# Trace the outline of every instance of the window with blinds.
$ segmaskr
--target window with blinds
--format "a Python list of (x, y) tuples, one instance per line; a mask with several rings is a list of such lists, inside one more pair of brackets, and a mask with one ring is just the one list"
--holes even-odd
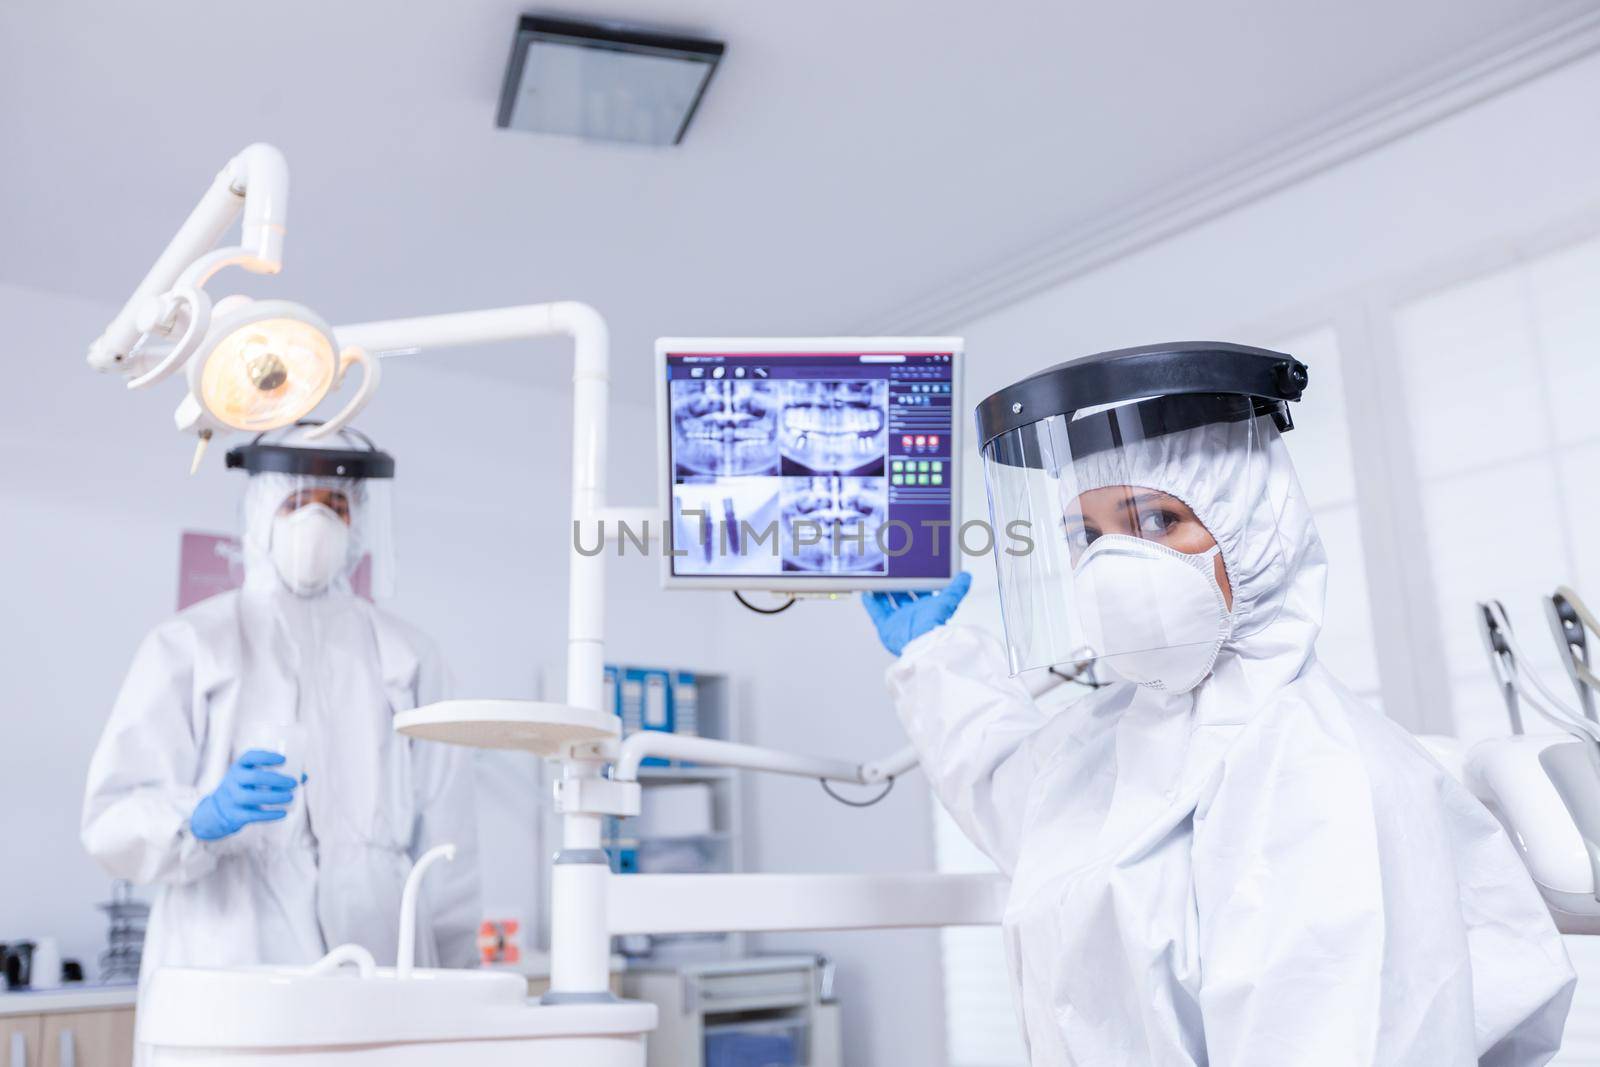
[[(1416, 546), (1415, 564), (1430, 569), (1456, 732), (1467, 739), (1506, 735), (1511, 726), (1476, 629), (1473, 602), (1496, 597), (1503, 602), (1531, 663), (1559, 694), (1570, 691), (1540, 601), (1562, 582), (1600, 601), (1600, 494), (1595, 491), (1600, 455), (1600, 239), (1592, 239), (1516, 263), (1403, 303), (1395, 310), (1394, 327), (1406, 397), (1426, 543)], [(1556, 1067), (1600, 1064), (1600, 937), (1565, 938), (1580, 979)]]
[(1563, 691), (1568, 687), (1538, 601), (1563, 582), (1600, 600), (1600, 496), (1594, 488), (1600, 457), (1600, 257), (1600, 239), (1526, 260), (1409, 301), (1396, 309), (1394, 323), (1427, 541), (1416, 562), (1430, 569), (1456, 731), (1467, 740), (1507, 734), (1508, 714), (1492, 680), (1473, 612), (1475, 600), (1502, 599), (1534, 667)]

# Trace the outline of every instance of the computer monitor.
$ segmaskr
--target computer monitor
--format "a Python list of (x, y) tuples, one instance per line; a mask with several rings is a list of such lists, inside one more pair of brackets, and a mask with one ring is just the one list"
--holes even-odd
[(800, 593), (940, 588), (960, 570), (960, 471), (966, 414), (961, 395), (962, 341), (956, 338), (669, 338), (656, 343), (661, 480), (669, 537), (662, 554), (664, 586)]

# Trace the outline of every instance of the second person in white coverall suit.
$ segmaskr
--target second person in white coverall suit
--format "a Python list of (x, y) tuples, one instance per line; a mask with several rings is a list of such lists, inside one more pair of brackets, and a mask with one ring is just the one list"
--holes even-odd
[[(1061, 545), (1060, 573), (1034, 558), (1000, 561), (1008, 650), (981, 629), (943, 623), (967, 585), (933, 595), (873, 594), (867, 605), (897, 660), (887, 675), (894, 702), (944, 808), (1012, 881), (1003, 929), (1019, 1012), (1034, 1066), (1542, 1065), (1557, 1051), (1575, 980), (1553, 923), (1497, 821), (1393, 722), (1355, 697), (1318, 662), (1314, 646), (1323, 614), (1326, 558), (1282, 440), (1256, 391), (1245, 409), (1207, 423), (1187, 396), (1163, 409), (1154, 383), (1182, 380), (1156, 347), (1083, 359), (1065, 379), (1104, 395), (1105, 380), (1133, 364), (1156, 368), (1126, 388), (1133, 405), (1105, 414), (1040, 410), (1040, 382), (988, 409), (1011, 422), (985, 443), (995, 523), (1019, 516), (1024, 476), (1055, 483), (1031, 517), (1040, 546)], [(1041, 711), (1011, 669), (1039, 665), (1040, 620), (1075, 597), (1081, 658), (1098, 657), (1117, 682), (1050, 716)], [(1219, 361), (1285, 356), (1232, 346), (1188, 346)], [(1020, 424), (1053, 414), (1048, 429)]]
[[(157, 627), (140, 647), (91, 762), (82, 825), (84, 846), (113, 876), (159, 887), (144, 947), (143, 975), (162, 965), (308, 964), (342, 942), (361, 943), (385, 964), (395, 962), (401, 891), (413, 860), (433, 845), (453, 841), (459, 850), (454, 863), (437, 865), (423, 884), (417, 945), (419, 965), (470, 966), (480, 913), (474, 797), (467, 751), (398, 737), (391, 727), (395, 713), (443, 698), (444, 667), (431, 640), (353, 592), (351, 574), (363, 558), (385, 554), (379, 489), (393, 473), (393, 460), (348, 436), (314, 447), (296, 430), (230, 452), (229, 464), (250, 470), (243, 511), (244, 587), (203, 601)], [(254, 738), (296, 737), (304, 750), (290, 755), (308, 777), (299, 787), (273, 770), (284, 766)]]

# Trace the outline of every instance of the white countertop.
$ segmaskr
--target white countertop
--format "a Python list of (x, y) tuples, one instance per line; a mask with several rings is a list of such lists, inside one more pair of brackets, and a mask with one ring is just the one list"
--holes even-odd
[(0, 1017), (22, 1015), (69, 1012), (109, 1010), (134, 1007), (137, 987), (133, 984), (108, 986), (74, 983), (55, 990), (43, 991), (18, 991), (0, 992)]

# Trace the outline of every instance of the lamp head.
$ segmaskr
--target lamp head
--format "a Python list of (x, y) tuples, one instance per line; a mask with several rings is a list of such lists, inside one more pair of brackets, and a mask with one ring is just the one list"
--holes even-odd
[(339, 377), (340, 357), (330, 326), (305, 306), (282, 300), (256, 301), (231, 296), (218, 303), (207, 334), (187, 369), (191, 393), (209, 420), (232, 430), (265, 431), (294, 423), (309, 414), (329, 392)]

